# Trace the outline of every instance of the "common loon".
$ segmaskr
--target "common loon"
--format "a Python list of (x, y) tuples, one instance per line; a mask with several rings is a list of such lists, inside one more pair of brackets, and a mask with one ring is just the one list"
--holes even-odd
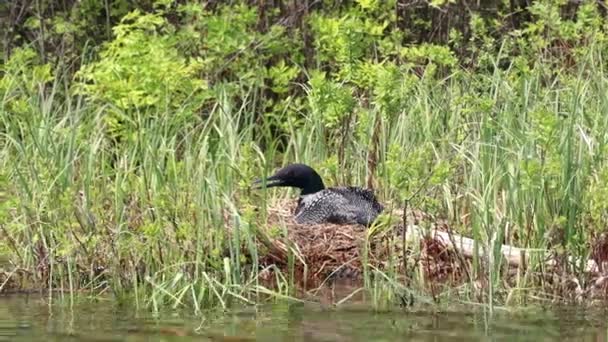
[(345, 187), (334, 187), (326, 188), (319, 174), (312, 168), (304, 164), (290, 164), (269, 177), (264, 181), (260, 179), (254, 182), (254, 187), (258, 189), (265, 183), (267, 187), (275, 187), (279, 186), (300, 188), (301, 192), (295, 212), (295, 221), (299, 224), (311, 224), (326, 223), (371, 225), (384, 208), (376, 199), (372, 190), (349, 186)]

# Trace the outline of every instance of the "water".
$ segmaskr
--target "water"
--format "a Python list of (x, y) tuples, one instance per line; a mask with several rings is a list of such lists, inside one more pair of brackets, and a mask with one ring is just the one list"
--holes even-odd
[(607, 324), (608, 316), (569, 311), (554, 311), (523, 315), (504, 313), (495, 315), (491, 318), (482, 312), (472, 313), (457, 312), (443, 313), (394, 311), (389, 313), (378, 313), (359, 307), (335, 309), (322, 309), (319, 305), (281, 304), (236, 309), (226, 313), (214, 312), (197, 317), (180, 314), (169, 314), (158, 317), (148, 314), (135, 314), (131, 308), (119, 309), (109, 301), (86, 302), (73, 305), (57, 304), (49, 305), (48, 299), (39, 296), (13, 295), (0, 298), (0, 341), (235, 341), (393, 341), (397, 340), (424, 341), (606, 341), (608, 337)]

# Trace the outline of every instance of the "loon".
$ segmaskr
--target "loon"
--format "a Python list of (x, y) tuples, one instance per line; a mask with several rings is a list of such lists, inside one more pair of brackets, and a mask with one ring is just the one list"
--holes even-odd
[(293, 187), (302, 189), (295, 212), (295, 221), (299, 224), (315, 224), (324, 223), (347, 224), (358, 224), (370, 226), (384, 208), (377, 200), (372, 190), (349, 186), (325, 188), (322, 179), (314, 169), (304, 164), (289, 164), (264, 180), (255, 180), (254, 187), (259, 190), (265, 182), (266, 187)]

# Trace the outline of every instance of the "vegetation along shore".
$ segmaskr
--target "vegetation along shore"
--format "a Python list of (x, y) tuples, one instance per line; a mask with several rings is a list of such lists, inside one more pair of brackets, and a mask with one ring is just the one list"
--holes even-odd
[[(318, 300), (317, 290), (343, 280), (353, 284), (353, 292), (336, 300), (339, 305), (361, 295), (377, 308), (474, 302), (491, 308), (572, 303), (587, 306), (605, 302), (608, 283), (604, 267), (608, 257), (608, 28), (606, 2), (593, 0), (499, 1), (396, 0), (318, 1), (166, 1), (38, 1), (1, 1), (0, 112), (0, 293), (37, 290), (69, 297), (78, 293), (133, 301), (138, 308), (184, 308), (198, 312), (206, 308), (279, 299)], [(325, 187), (356, 186), (372, 190), (379, 203), (369, 204), (373, 214), (352, 222), (297, 223), (294, 217), (299, 189), (251, 187), (252, 183), (291, 163), (309, 164), (321, 177)]]

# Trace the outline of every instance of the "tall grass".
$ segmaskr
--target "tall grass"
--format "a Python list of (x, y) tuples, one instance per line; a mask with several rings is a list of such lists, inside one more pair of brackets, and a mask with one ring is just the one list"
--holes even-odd
[[(578, 257), (587, 258), (596, 227), (588, 225), (589, 193), (605, 166), (608, 103), (602, 51), (592, 50), (577, 70), (559, 70), (550, 76), (540, 66), (524, 73), (513, 65), (498, 68), (499, 55), (490, 73), (472, 73), (460, 69), (442, 79), (421, 76), (403, 99), (401, 111), (389, 117), (371, 104), (363, 127), (363, 113), (356, 112), (343, 122), (351, 131), (332, 130), (314, 119), (323, 113), (303, 113), (303, 120), (286, 124), (284, 146), (272, 140), (273, 127), (259, 126), (253, 92), (244, 91), (235, 98), (217, 86), (214, 103), (192, 126), (175, 122), (176, 112), (130, 113), (70, 93), (67, 75), (29, 88), (17, 73), (4, 91), (0, 106), (0, 161), (3, 199), (1, 252), (10, 261), (3, 268), (23, 271), (22, 281), (71, 293), (82, 289), (98, 294), (110, 290), (120, 298), (133, 298), (138, 305), (158, 309), (164, 305), (193, 307), (196, 312), (215, 305), (225, 307), (234, 301), (255, 302), (260, 294), (272, 294), (281, 299), (293, 294), (294, 273), (282, 274), (279, 270), (270, 285), (259, 283), (261, 249), (256, 240), (268, 230), (261, 223), (271, 196), (294, 196), (295, 191), (249, 192), (248, 182), (287, 162), (303, 161), (317, 167), (329, 182), (363, 184), (372, 176), (386, 208), (401, 207), (403, 196), (422, 189), (411, 204), (447, 220), (452, 228), (477, 240), (480, 253), (474, 263), (469, 284), (455, 291), (445, 290), (446, 298), (478, 300), (497, 305), (527, 293), (546, 293), (537, 274), (542, 258), (520, 272), (516, 288), (508, 288), (499, 251), (503, 242), (533, 249), (548, 248), (546, 236), (549, 229), (563, 231), (562, 248)], [(412, 291), (422, 295), (427, 288), (417, 266), (406, 277), (418, 280), (406, 286), (399, 279), (405, 275), (396, 272), (367, 269), (367, 288), (378, 303)], [(133, 129), (118, 142), (109, 136), (108, 112), (128, 120)], [(432, 174), (442, 168), (443, 177), (428, 184), (421, 175)], [(487, 283), (480, 298), (475, 289), (478, 282)], [(369, 158), (377, 159), (378, 168), (370, 170)], [(582, 278), (584, 274), (573, 264), (572, 274)], [(376, 143), (371, 139), (377, 126), (379, 136)], [(22, 111), (15, 115), (16, 100)]]

